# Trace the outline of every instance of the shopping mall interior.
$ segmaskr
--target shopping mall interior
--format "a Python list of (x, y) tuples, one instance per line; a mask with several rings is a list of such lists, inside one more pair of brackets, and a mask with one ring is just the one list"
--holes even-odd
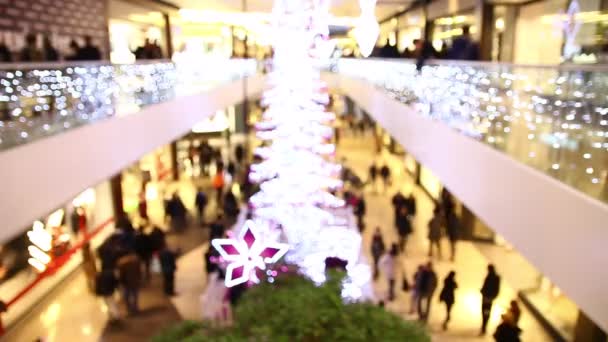
[(608, 0), (65, 0), (0, 0), (0, 341), (20, 342), (123, 341), (538, 341), (608, 342), (608, 252), (602, 252), (608, 239)]

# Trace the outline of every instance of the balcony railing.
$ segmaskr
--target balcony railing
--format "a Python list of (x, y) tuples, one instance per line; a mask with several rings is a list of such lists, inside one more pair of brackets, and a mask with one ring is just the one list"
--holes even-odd
[(255, 60), (232, 60), (204, 60), (191, 63), (174, 63), (164, 60), (122, 65), (110, 64), (106, 62), (69, 64), (59, 63), (29, 64), (0, 64), (0, 150), (2, 150), (110, 117), (132, 113), (145, 106), (162, 102), (178, 97), (206, 90), (212, 87), (256, 73), (257, 66)]
[(595, 198), (608, 203), (608, 68), (595, 66), (557, 66), (553, 67), (496, 63), (444, 61), (431, 61), (418, 72), (414, 61), (365, 60), (343, 59), (338, 62), (336, 70), (340, 73), (369, 81), (383, 89), (393, 98), (409, 105), (419, 114), (444, 123), (464, 134), (505, 153), (517, 160), (533, 167)]

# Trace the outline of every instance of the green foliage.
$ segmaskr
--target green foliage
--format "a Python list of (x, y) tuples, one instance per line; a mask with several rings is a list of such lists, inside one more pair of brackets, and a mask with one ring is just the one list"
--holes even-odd
[(224, 342), (251, 341), (285, 342), (290, 341), (314, 342), (321, 341), (390, 341), (427, 342), (430, 338), (424, 328), (416, 323), (407, 321), (375, 305), (368, 303), (344, 303), (340, 295), (341, 275), (333, 274), (325, 284), (318, 286), (306, 279), (299, 276), (292, 275), (277, 278), (274, 284), (263, 283), (248, 290), (241, 300), (234, 313), (236, 321), (232, 327), (220, 330), (214, 329), (203, 323), (185, 322), (166, 331), (153, 340), (154, 342), (177, 341), (197, 342), (202, 341)]

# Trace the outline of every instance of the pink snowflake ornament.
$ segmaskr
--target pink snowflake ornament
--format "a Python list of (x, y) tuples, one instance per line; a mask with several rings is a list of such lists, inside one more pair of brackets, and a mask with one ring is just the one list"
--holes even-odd
[(262, 241), (256, 234), (256, 230), (253, 221), (247, 219), (240, 232), (238, 238), (219, 239), (215, 239), (211, 241), (212, 246), (219, 252), (221, 256), (228, 264), (226, 271), (225, 284), (229, 288), (249, 281), (258, 282), (258, 280), (255, 269), (266, 270), (266, 264), (276, 263), (279, 259), (285, 255), (289, 248), (288, 244), (276, 242)]

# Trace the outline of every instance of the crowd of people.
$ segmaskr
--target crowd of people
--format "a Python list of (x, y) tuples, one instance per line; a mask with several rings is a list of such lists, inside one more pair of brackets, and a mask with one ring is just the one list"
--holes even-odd
[[(416, 200), (412, 194), (406, 197), (401, 192), (397, 192), (391, 199), (394, 212), (394, 225), (399, 238), (397, 242), (387, 247), (380, 227), (376, 227), (372, 236), (371, 249), (373, 277), (376, 281), (382, 273), (388, 286), (385, 301), (393, 301), (396, 297), (398, 281), (402, 281), (401, 290), (410, 292), (410, 315), (417, 315), (421, 322), (427, 322), (430, 314), (432, 300), (438, 287), (438, 275), (434, 269), (432, 261), (419, 265), (411, 280), (407, 277), (402, 261), (401, 254), (405, 255), (408, 237), (413, 231), (411, 222), (416, 214)], [(460, 234), (460, 224), (454, 210), (454, 203), (449, 192), (444, 190), (428, 224), (429, 251), (427, 255), (431, 258), (436, 256), (441, 260), (441, 239), (446, 235), (451, 245), (450, 262), (454, 261), (456, 250), (456, 243)], [(494, 266), (490, 264), (480, 292), (482, 298), (480, 335), (486, 335), (487, 326), (494, 303), (500, 292), (500, 277), (497, 273)], [(498, 341), (518, 341), (521, 330), (517, 325), (521, 312), (518, 302), (513, 300), (509, 309), (502, 317), (501, 323), (493, 336)], [(439, 294), (439, 301), (445, 304), (446, 314), (441, 327), (446, 331), (451, 318), (451, 312), (457, 298), (456, 291), (458, 287), (455, 271), (450, 271), (443, 280), (443, 285)]]
[(419, 71), (428, 59), (438, 59), (461, 60), (477, 61), (481, 59), (479, 44), (472, 39), (469, 26), (462, 27), (462, 34), (454, 39), (449, 47), (444, 41), (441, 48), (438, 52), (430, 41), (422, 39), (415, 39), (413, 42), (414, 50), (406, 49), (401, 53), (395, 45), (391, 45), (388, 39), (383, 47), (377, 48), (372, 52), (372, 56), (384, 58), (411, 58), (416, 60), (416, 66)]
[(126, 215), (125, 215), (116, 221), (116, 231), (100, 245), (97, 251), (100, 267), (97, 271), (97, 259), (87, 244), (83, 249), (83, 267), (88, 280), (95, 294), (103, 299), (107, 307), (109, 316), (111, 321), (116, 321), (122, 318), (121, 311), (115, 297), (116, 292), (120, 291), (122, 295), (122, 300), (129, 315), (135, 315), (140, 311), (139, 298), (141, 289), (151, 283), (152, 263), (156, 261), (162, 273), (164, 293), (169, 296), (174, 295), (174, 276), (177, 268), (176, 262), (179, 251), (173, 251), (168, 247), (164, 231), (158, 227), (150, 227), (142, 226), (135, 229)]
[(102, 59), (102, 55), (100, 49), (94, 44), (92, 36), (83, 36), (84, 43), (82, 46), (75, 40), (70, 41), (69, 46), (70, 53), (63, 55), (55, 48), (49, 35), (44, 35), (40, 38), (38, 34), (32, 33), (28, 33), (25, 37), (25, 46), (19, 51), (12, 51), (4, 42), (0, 41), (0, 63), (15, 62), (54, 62), (63, 60), (68, 61), (93, 61)]

